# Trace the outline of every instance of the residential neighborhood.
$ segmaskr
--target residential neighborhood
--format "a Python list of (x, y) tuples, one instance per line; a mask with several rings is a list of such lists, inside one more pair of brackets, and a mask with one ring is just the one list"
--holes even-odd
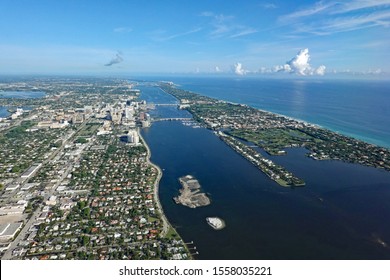
[(159, 171), (149, 160), (150, 154), (138, 130), (150, 125), (150, 117), (147, 112), (146, 102), (138, 99), (139, 91), (133, 88), (134, 84), (122, 81), (108, 81), (104, 86), (93, 80), (84, 82), (76, 81), (65, 81), (54, 85), (50, 82), (33, 81), (29, 83), (0, 84), (0, 89), (4, 91), (41, 91), (46, 93), (45, 98), (5, 98), (0, 100), (2, 106), (21, 108), (31, 106), (18, 116), (2, 119), (0, 171), (1, 192), (0, 223), (0, 240), (2, 259), (190, 259), (191, 255), (182, 240), (163, 216), (156, 190), (160, 176)]

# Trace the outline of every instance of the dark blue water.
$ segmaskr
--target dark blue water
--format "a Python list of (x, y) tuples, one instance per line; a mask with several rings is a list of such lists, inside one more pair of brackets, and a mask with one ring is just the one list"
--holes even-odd
[[(11, 115), (11, 113), (7, 110), (10, 109), (9, 107), (8, 107), (0, 106), (0, 118), (5, 118)], [(23, 107), (19, 107), (17, 108), (22, 108), (24, 110), (31, 110), (32, 108), (33, 107), (25, 106)], [(10, 111), (16, 110), (16, 108), (15, 107), (10, 108), (13, 110)]]
[(7, 110), (7, 108), (2, 106), (0, 106), (0, 118), (8, 117), (10, 114)]
[[(45, 92), (40, 92), (20, 91), (0, 91), (0, 98), (15, 98), (19, 99), (30, 98), (41, 98), (45, 96)], [(4, 118), (9, 116), (10, 114), (7, 110), (9, 109), (8, 108), (3, 106), (0, 106), (0, 118)], [(26, 107), (22, 108), (25, 109), (30, 109), (32, 108)]]
[(19, 99), (26, 98), (40, 98), (45, 96), (45, 93), (43, 92), (22, 91), (0, 91), (0, 98), (21, 98)]
[[(168, 219), (176, 228), (185, 241), (193, 240), (200, 253), (199, 259), (365, 259), (390, 258), (390, 250), (379, 244), (380, 240), (390, 245), (390, 203), (390, 173), (370, 168), (333, 161), (315, 161), (305, 157), (305, 150), (289, 150), (287, 156), (275, 159), (307, 182), (306, 188), (289, 189), (281, 187), (271, 180), (206, 129), (196, 129), (183, 125), (179, 122), (159, 122), (142, 132), (152, 151), (152, 160), (163, 169), (163, 177), (160, 183), (160, 198)], [(212, 202), (211, 206), (195, 209), (190, 209), (174, 203), (172, 198), (177, 195), (180, 188), (178, 178), (188, 174), (197, 176), (204, 190), (210, 195)], [(206, 216), (219, 216), (226, 221), (227, 227), (220, 231), (214, 231), (205, 221)]]
[(381, 146), (390, 147), (390, 81), (352, 80), (335, 80), (289, 79), (285, 80), (279, 79), (243, 78), (221, 78), (171, 77), (170, 80), (180, 85), (182, 88), (215, 98), (234, 102), (247, 104), (254, 107), (285, 115), (319, 125), (344, 134)]
[[(157, 87), (143, 86), (139, 86), (138, 89), (140, 89), (142, 93), (141, 95), (141, 99), (147, 101), (148, 104), (179, 104), (179, 101), (171, 95), (167, 94), (159, 88)], [(176, 106), (159, 106), (157, 105), (155, 110), (149, 112), (152, 118), (185, 118), (192, 117), (190, 113), (185, 110), (178, 110)]]
[[(220, 140), (209, 130), (185, 126), (178, 122), (157, 122), (142, 132), (151, 149), (153, 162), (159, 165), (163, 170), (159, 193), (164, 210), (169, 220), (186, 242), (193, 240), (200, 254), (197, 258), (204, 259), (390, 259), (390, 225), (388, 221), (390, 217), (390, 173), (382, 170), (336, 161), (315, 161), (306, 157), (304, 149), (289, 149), (287, 156), (271, 157), (306, 181), (307, 187), (291, 189), (280, 187)], [(172, 199), (181, 187), (177, 178), (189, 174), (196, 176), (204, 189), (212, 199), (212, 204), (206, 207), (191, 209), (175, 204)], [(227, 227), (220, 231), (214, 231), (205, 221), (206, 216), (219, 216), (226, 221)], [(144, 89), (141, 98), (150, 99), (155, 94), (163, 94), (159, 91)], [(163, 117), (170, 117), (169, 112)]]

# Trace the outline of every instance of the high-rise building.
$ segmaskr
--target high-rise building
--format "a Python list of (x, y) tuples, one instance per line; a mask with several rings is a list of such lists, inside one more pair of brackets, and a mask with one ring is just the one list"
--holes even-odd
[(136, 130), (130, 130), (128, 133), (127, 137), (127, 141), (130, 143), (135, 144), (139, 144), (139, 140), (140, 140), (138, 133)]

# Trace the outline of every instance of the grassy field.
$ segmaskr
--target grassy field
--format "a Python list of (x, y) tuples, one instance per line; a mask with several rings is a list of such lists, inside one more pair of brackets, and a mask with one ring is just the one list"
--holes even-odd
[(87, 124), (84, 129), (81, 130), (78, 135), (81, 136), (87, 136), (85, 137), (91, 136), (96, 133), (96, 132), (101, 125), (99, 124)]
[(247, 141), (252, 142), (261, 147), (271, 154), (278, 154), (279, 151), (284, 148), (294, 146), (302, 146), (303, 143), (308, 142), (314, 141), (314, 138), (298, 130), (290, 129), (269, 129), (257, 131), (241, 130), (234, 130), (228, 133), (234, 136), (243, 139)]

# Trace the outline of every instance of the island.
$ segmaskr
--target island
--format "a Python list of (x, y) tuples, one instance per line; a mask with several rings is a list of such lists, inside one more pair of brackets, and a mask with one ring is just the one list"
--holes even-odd
[(283, 167), (274, 163), (271, 158), (264, 158), (257, 150), (252, 148), (253, 145), (262, 149), (271, 156), (282, 156), (286, 154), (285, 148), (302, 147), (308, 150), (307, 156), (315, 160), (337, 160), (379, 168), (390, 171), (390, 150), (382, 147), (367, 143), (363, 141), (337, 133), (315, 125), (284, 116), (251, 107), (244, 104), (240, 104), (219, 100), (181, 89), (174, 84), (161, 82), (159, 85), (161, 89), (177, 98), (180, 102), (180, 108), (188, 111), (199, 124), (215, 132), (217, 136), (229, 146), (259, 168), (264, 173), (281, 186), (288, 187), (304, 186), (305, 182), (294, 174)]
[(244, 144), (235, 138), (224, 133), (220, 131), (217, 134), (221, 140), (225, 142), (229, 146), (248, 160), (257, 167), (265, 174), (281, 186), (286, 187), (298, 187), (305, 186), (305, 182), (301, 179), (297, 177), (283, 167), (277, 164), (271, 160), (264, 157), (258, 152), (250, 147)]
[(204, 193), (200, 192), (201, 187), (197, 179), (190, 175), (189, 175), (178, 178), (183, 188), (179, 190), (180, 194), (179, 196), (173, 198), (177, 204), (181, 204), (190, 208), (195, 208), (209, 205), (211, 202), (208, 196)]
[(214, 229), (216, 230), (220, 230), (224, 228), (226, 226), (225, 221), (218, 217), (207, 217), (206, 220), (209, 225)]

